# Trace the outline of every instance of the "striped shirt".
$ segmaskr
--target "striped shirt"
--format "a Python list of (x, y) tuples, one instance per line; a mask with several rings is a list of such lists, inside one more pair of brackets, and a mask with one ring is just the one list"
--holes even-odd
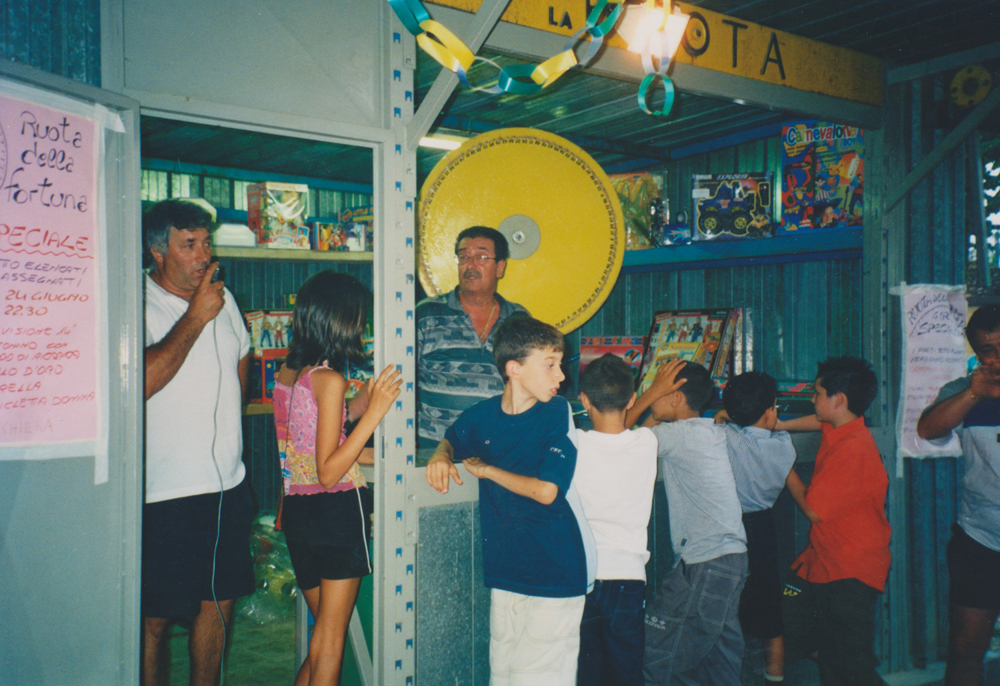
[(784, 487), (786, 479), (796, 459), (796, 453), (789, 434), (784, 431), (773, 432), (754, 426), (742, 427), (728, 422), (725, 426), (730, 460), (743, 513), (762, 511), (771, 508)]
[(448, 293), (423, 300), (417, 305), (417, 356), (418, 378), (417, 416), (420, 447), (433, 447), (444, 438), (445, 432), (462, 412), (483, 400), (503, 393), (504, 384), (494, 362), (493, 345), (496, 331), (500, 323), (511, 316), (529, 316), (526, 309), (496, 294), (499, 310), (498, 318), (485, 342), (481, 342), (470, 317), (462, 308), (456, 289)]

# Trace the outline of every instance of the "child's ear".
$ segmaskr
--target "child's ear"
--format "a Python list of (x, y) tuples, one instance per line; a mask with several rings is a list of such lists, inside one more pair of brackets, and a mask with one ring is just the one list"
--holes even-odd
[(586, 411), (589, 413), (592, 407), (591, 403), (588, 397), (585, 393), (581, 391), (580, 396), (581, 403)]
[(506, 362), (505, 369), (506, 373), (509, 379), (512, 379), (520, 376), (521, 367), (520, 363), (515, 360), (509, 360)]
[(636, 401), (637, 397), (636, 393), (633, 393), (625, 408), (626, 410), (627, 411), (632, 409)]

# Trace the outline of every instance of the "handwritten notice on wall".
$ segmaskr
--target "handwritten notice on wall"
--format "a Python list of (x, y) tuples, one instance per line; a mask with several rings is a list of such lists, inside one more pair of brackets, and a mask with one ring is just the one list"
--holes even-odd
[(93, 120), (14, 98), (2, 97), (0, 101), (0, 446), (28, 446), (96, 440), (98, 432), (97, 321), (98, 296), (96, 292), (97, 230), (96, 156), (97, 124)]
[(934, 401), (942, 385), (966, 374), (966, 363), (964, 329), (966, 322), (966, 303), (963, 287), (928, 285), (908, 285), (901, 288), (904, 355), (902, 387), (897, 422), (899, 457), (957, 456), (961, 454), (961, 447), (956, 436), (943, 444), (939, 440), (932, 443), (920, 438), (916, 432), (917, 423), (923, 410)]

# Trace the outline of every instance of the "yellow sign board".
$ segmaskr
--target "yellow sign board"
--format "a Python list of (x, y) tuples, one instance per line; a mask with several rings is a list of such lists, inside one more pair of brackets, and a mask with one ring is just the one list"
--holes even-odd
[[(676, 3), (680, 10), (691, 17), (685, 37), (675, 57), (676, 62), (819, 94), (831, 96), (869, 105), (883, 106), (884, 67), (881, 59), (734, 18), (684, 3)], [(502, 16), (502, 21), (559, 34), (570, 36), (585, 25), (587, 15), (593, 4), (587, 0), (512, 0)], [(470, 12), (476, 12), (483, 0), (431, 0), (435, 4)], [(609, 45), (624, 49), (627, 43), (615, 32), (606, 38)], [(630, 12), (643, 11), (642, 6), (628, 7)]]

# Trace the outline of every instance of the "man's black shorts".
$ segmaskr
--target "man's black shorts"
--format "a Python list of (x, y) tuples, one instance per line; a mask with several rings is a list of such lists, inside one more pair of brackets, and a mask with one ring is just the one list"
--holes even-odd
[[(219, 600), (234, 599), (253, 592), (255, 584), (249, 538), (254, 506), (246, 479), (242, 483), (222, 494), (221, 520), (219, 516), (220, 493), (211, 493), (145, 504), (143, 510), (142, 556), (142, 611), (144, 616), (162, 618), (189, 617), (198, 614), (201, 602), (213, 600), (213, 560), (215, 597)], [(217, 521), (221, 521), (218, 550), (215, 555)]]
[(949, 601), (951, 605), (977, 609), (1000, 610), (1000, 553), (984, 546), (965, 533), (958, 524), (952, 524), (953, 535), (947, 547), (947, 561), (950, 579), (949, 588)]
[(743, 521), (747, 537), (748, 555), (748, 576), (740, 598), (739, 619), (744, 633), (766, 640), (782, 636), (782, 614), (781, 601), (782, 589), (779, 577), (777, 541), (776, 529), (772, 509), (744, 514)]

